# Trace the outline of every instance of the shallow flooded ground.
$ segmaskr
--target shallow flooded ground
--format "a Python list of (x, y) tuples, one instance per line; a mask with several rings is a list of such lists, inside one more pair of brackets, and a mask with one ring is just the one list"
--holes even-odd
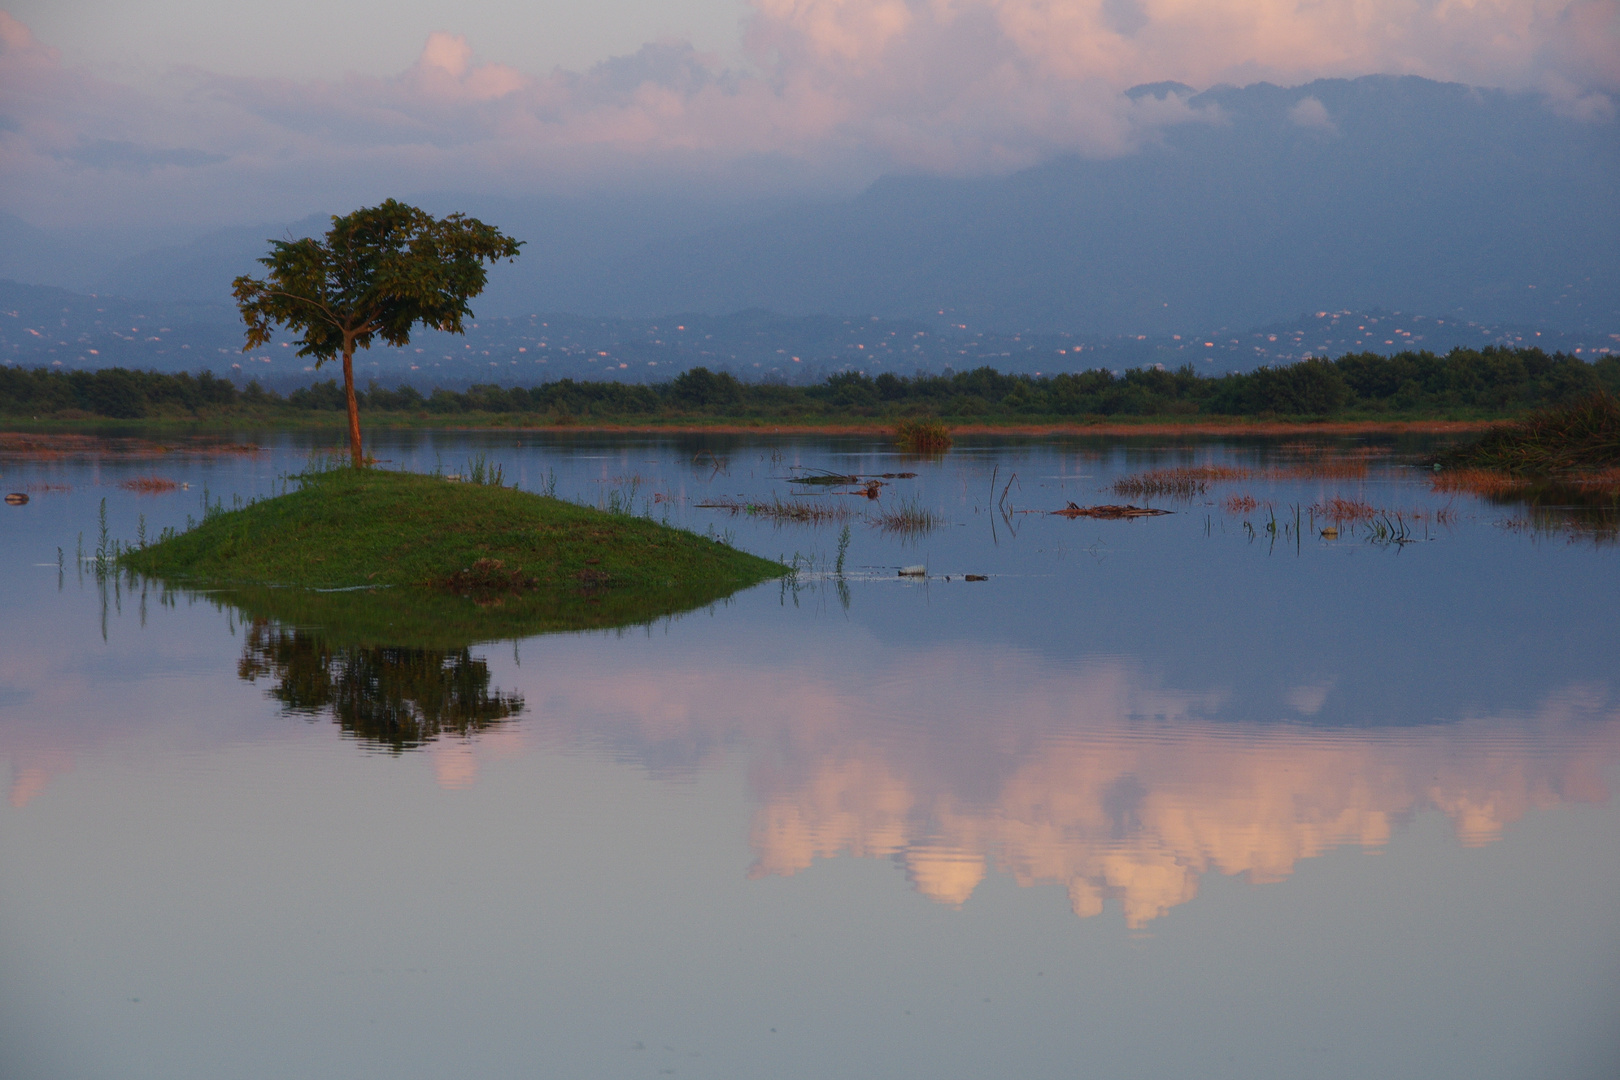
[[(686, 527), (798, 567), (797, 576), (652, 625), (430, 651), (324, 642), (319, 627), (252, 623), (221, 593), (199, 596), (94, 572), (103, 498), (108, 538), (132, 541), (234, 501), (273, 493), (308, 461), (308, 447), (288, 437), (241, 435), (262, 453), (107, 453), (91, 444), (0, 459), (0, 485), (30, 500), (0, 509), (0, 750), (11, 770), (0, 825), (0, 1028), (8, 1077), (564, 1077), (1611, 1077), (1620, 1061), (1620, 808), (1620, 687), (1615, 680), (1620, 559), (1605, 510), (1498, 504), (1437, 488), (1422, 443), (970, 441), (935, 459), (903, 458), (876, 439), (382, 436), (375, 452), (393, 466), (463, 475), (499, 465), (505, 482)], [(1074, 503), (1172, 510), (1127, 520), (1053, 514)]]

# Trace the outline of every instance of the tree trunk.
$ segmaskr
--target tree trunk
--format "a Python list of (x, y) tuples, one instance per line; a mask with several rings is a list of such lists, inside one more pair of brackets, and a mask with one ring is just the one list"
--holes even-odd
[(364, 464), (359, 423), (357, 399), (355, 391), (352, 365), (353, 347), (352, 342), (345, 341), (343, 352), (343, 369), (348, 419), (350, 448), (353, 468), (361, 468)]

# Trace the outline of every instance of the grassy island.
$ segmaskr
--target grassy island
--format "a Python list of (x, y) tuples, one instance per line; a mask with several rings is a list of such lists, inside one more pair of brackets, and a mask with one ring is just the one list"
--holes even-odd
[(121, 566), (173, 586), (211, 591), (252, 617), (318, 628), (332, 640), (445, 648), (542, 632), (628, 625), (698, 607), (785, 572), (781, 565), (646, 519), (601, 511), (509, 488), (372, 468), (308, 474), (297, 490), (235, 510), (211, 512), (197, 527), (121, 556)]

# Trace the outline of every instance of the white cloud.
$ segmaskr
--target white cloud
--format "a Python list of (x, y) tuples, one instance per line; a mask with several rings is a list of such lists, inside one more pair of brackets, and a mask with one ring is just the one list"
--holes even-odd
[(1327, 109), (1319, 99), (1313, 96), (1309, 96), (1300, 100), (1290, 109), (1288, 114), (1291, 121), (1300, 127), (1328, 132), (1336, 132), (1337, 128), (1328, 113)]
[[(1327, 0), (1304, 7), (1288, 0), (753, 0), (744, 35), (752, 69), (729, 70), (680, 41), (660, 41), (582, 72), (531, 73), (478, 61), (472, 43), (449, 32), (432, 33), (415, 64), (393, 78), (356, 75), (322, 81), (246, 78), (187, 69), (149, 88), (119, 85), (67, 67), (18, 21), (0, 12), (0, 207), (40, 223), (126, 216), (217, 221), (306, 213), (390, 194), (449, 188), (508, 192), (673, 183), (853, 189), (890, 170), (973, 173), (1011, 170), (1064, 152), (1106, 157), (1132, 152), (1169, 125), (1198, 119), (1182, 95), (1125, 97), (1132, 84), (1173, 79), (1196, 85), (1396, 72), (1489, 85), (1542, 88), (1565, 114), (1603, 119), (1620, 78), (1620, 0)], [(1334, 123), (1318, 100), (1307, 97), (1291, 113), (1294, 123), (1326, 131)]]

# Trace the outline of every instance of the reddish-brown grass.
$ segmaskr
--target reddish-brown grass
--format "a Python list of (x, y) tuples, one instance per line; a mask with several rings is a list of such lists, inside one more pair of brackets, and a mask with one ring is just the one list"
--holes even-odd
[(1228, 498), (1225, 503), (1226, 512), (1233, 514), (1242, 514), (1254, 511), (1258, 505), (1256, 499), (1250, 495), (1235, 495)]
[(153, 476), (127, 479), (122, 481), (117, 485), (122, 489), (140, 494), (157, 494), (170, 492), (178, 488), (178, 482), (169, 479)]
[(1340, 524), (1371, 520), (1384, 512), (1360, 500), (1332, 497), (1319, 504), (1313, 505), (1310, 511), (1315, 517), (1322, 518)]
[(1151, 470), (1116, 480), (1111, 488), (1116, 494), (1142, 497), (1158, 495), (1165, 496), (1190, 497), (1204, 492), (1209, 482), (1232, 481), (1249, 478), (1250, 470), (1237, 467), (1209, 465), (1201, 465)]
[(1368, 473), (1368, 467), (1365, 461), (1352, 459), (1334, 458), (1270, 470), (1270, 476), (1277, 479), (1364, 479)]

